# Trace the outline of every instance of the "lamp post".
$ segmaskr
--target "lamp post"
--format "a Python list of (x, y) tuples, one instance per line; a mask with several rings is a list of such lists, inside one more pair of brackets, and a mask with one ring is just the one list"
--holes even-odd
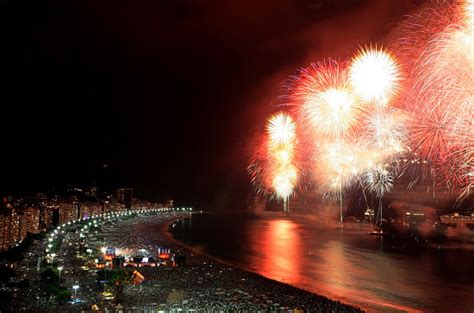
[(73, 285), (72, 287), (74, 291), (74, 303), (77, 303), (77, 289), (79, 289), (79, 285)]
[(57, 268), (59, 272), (58, 279), (60, 284), (61, 278), (61, 272), (63, 268), (63, 266), (61, 266), (57, 267)]

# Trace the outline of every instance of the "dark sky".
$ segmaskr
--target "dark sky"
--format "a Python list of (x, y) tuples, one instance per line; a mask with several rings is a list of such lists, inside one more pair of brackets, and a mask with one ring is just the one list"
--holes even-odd
[(1, 67), (1, 118), (0, 122), (1, 154), (0, 191), (4, 194), (43, 190), (51, 186), (107, 182), (117, 186), (133, 186), (140, 196), (155, 200), (173, 197), (181, 203), (214, 208), (243, 208), (249, 187), (245, 169), (252, 140), (262, 127), (265, 117), (273, 111), (281, 82), (298, 68), (325, 57), (348, 57), (358, 46), (373, 42), (379, 42), (397, 21), (418, 5), (414, 0), (319, 0), (234, 0), (186, 0), (43, 1), (1, 0), (0, 19), (2, 24)]

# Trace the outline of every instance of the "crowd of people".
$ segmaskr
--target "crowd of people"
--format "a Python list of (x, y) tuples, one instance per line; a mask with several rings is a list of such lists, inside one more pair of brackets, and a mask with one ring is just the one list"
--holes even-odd
[(97, 276), (92, 269), (85, 270), (84, 265), (90, 264), (92, 256), (76, 251), (77, 244), (73, 238), (78, 237), (77, 231), (66, 232), (63, 245), (56, 258), (65, 266), (61, 278), (61, 285), (66, 286), (79, 285), (78, 298), (81, 302), (72, 304), (68, 302), (55, 305), (53, 299), (38, 285), (41, 280), (40, 271), (36, 271), (37, 254), (45, 247), (45, 242), (35, 242), (19, 268), (19, 274), (30, 278), (31, 287), (26, 289), (24, 296), (30, 296), (31, 300), (22, 305), (22, 309), (47, 312), (59, 309), (64, 312), (86, 312), (96, 308), (113, 312), (174, 311), (278, 311), (299, 310), (315, 312), (359, 312), (359, 309), (264, 277), (260, 275), (221, 263), (183, 247), (171, 238), (167, 228), (177, 219), (188, 217), (188, 213), (167, 212), (125, 219), (116, 219), (111, 226), (98, 232), (92, 231), (87, 235), (90, 242), (101, 242), (120, 251), (146, 251), (150, 254), (156, 254), (157, 249), (165, 249), (173, 255), (178, 255), (185, 261), (178, 266), (167, 265), (135, 268), (145, 277), (143, 283), (139, 284), (124, 283), (119, 298), (117, 290), (109, 289), (117, 297), (108, 300), (103, 297), (103, 288), (97, 285)]
[(165, 227), (160, 227), (159, 217), (148, 217), (137, 220), (126, 221), (114, 232), (123, 232), (123, 236), (113, 236), (121, 246), (131, 246), (142, 245), (147, 247), (160, 246), (170, 247), (172, 251), (178, 252), (186, 257), (186, 262), (185, 266), (175, 267), (141, 268), (140, 272), (145, 276), (145, 282), (138, 286), (130, 285), (124, 286), (123, 307), (140, 308), (155, 307), (162, 310), (207, 310), (211, 311), (228, 310), (273, 311), (282, 311), (299, 309), (304, 311), (339, 312), (356, 312), (361, 310), (356, 308), (264, 277), (259, 275), (217, 262), (201, 254), (197, 255), (179, 245), (169, 238)]

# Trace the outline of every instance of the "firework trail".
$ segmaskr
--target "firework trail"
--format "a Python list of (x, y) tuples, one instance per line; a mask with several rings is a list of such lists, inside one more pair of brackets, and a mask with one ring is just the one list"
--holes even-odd
[(248, 174), (249, 172), (251, 182), (257, 194), (259, 194), (263, 196), (267, 196), (270, 192), (270, 186), (267, 182), (267, 178), (269, 170), (269, 163), (270, 161), (267, 156), (267, 137), (264, 133), (256, 145), (252, 154), (250, 162), (247, 168)]
[(362, 104), (352, 91), (349, 81), (348, 62), (329, 59), (325, 61), (312, 64), (307, 68), (302, 69), (292, 82), (291, 95), (291, 103), (298, 118), (298, 123), (303, 137), (310, 139), (307, 151), (309, 155), (309, 165), (312, 169), (314, 182), (319, 186), (320, 193), (326, 197), (338, 199), (340, 203), (340, 217), (342, 223), (342, 195), (344, 190), (350, 183), (354, 176), (351, 169), (353, 161), (351, 147), (347, 142), (357, 129), (362, 111)]
[(393, 57), (384, 48), (363, 48), (350, 62), (330, 60), (314, 64), (300, 72), (293, 82), (292, 104), (300, 126), (303, 130), (303, 137), (311, 138), (311, 154), (313, 177), (323, 197), (340, 201), (340, 215), (342, 223), (342, 200), (344, 191), (357, 182), (370, 170), (387, 162), (405, 149), (405, 134), (402, 130), (404, 126), (401, 112), (389, 107), (390, 101), (399, 91), (401, 78), (398, 65)]
[(265, 133), (260, 144), (254, 154), (251, 162), (248, 168), (252, 182), (258, 193), (266, 194), (270, 194), (284, 201), (284, 210), (288, 213), (288, 201), (294, 190), (298, 179), (298, 170), (296, 164), (296, 126), (291, 117), (285, 113), (281, 112), (272, 116), (268, 119)]
[(365, 130), (363, 136), (370, 144), (370, 148), (375, 150), (384, 156), (384, 159), (388, 159), (405, 151), (407, 147), (407, 139), (406, 126), (407, 116), (403, 111), (392, 108), (385, 108), (381, 109), (378, 109), (368, 114)]
[(350, 70), (350, 81), (353, 89), (363, 102), (369, 105), (369, 109), (365, 111), (359, 138), (363, 142), (364, 152), (358, 155), (359, 167), (358, 180), (363, 190), (365, 189), (375, 194), (379, 200), (378, 215), (376, 220), (382, 221), (382, 199), (385, 193), (390, 191), (398, 174), (398, 160), (401, 154), (407, 150), (406, 113), (393, 107), (394, 98), (401, 92), (402, 77), (399, 64), (395, 58), (389, 51), (379, 47), (363, 48), (352, 58)]
[[(458, 14), (459, 8), (450, 1), (428, 1), (418, 9), (417, 12), (405, 17), (391, 32), (384, 41), (388, 49), (397, 56), (397, 59), (403, 61), (403, 68), (410, 72), (414, 67), (416, 62), (425, 48), (427, 44), (433, 36), (441, 32), (449, 25), (457, 23), (461, 20), (461, 15)], [(404, 77), (408, 87), (411, 83), (411, 78), (409, 74), (408, 77)], [(395, 104), (400, 106), (403, 102)]]
[(271, 170), (270, 172), (272, 177), (271, 186), (278, 197), (286, 201), (292, 193), (297, 180), (297, 170), (294, 164), (295, 155), (294, 157), (296, 137), (296, 126), (291, 117), (284, 113), (280, 113), (273, 115), (268, 121), (266, 130), (268, 135), (267, 150), (270, 161)]
[[(399, 176), (409, 173), (413, 176), (408, 189), (422, 176), (440, 182), (464, 196), (469, 196), (474, 188), (474, 0), (451, 2), (440, 1), (422, 6), (421, 10), (399, 26), (389, 40), (390, 50), (377, 46), (370, 46), (360, 49), (348, 62), (330, 59), (312, 64), (293, 77), (289, 89), (288, 102), (297, 123), (284, 113), (277, 114), (269, 119), (266, 131), (249, 167), (251, 178), (256, 188), (272, 194), (281, 199), (288, 199), (306, 172), (311, 172), (309, 185), (314, 183), (323, 197), (338, 198), (342, 220), (342, 200), (344, 191), (357, 183), (379, 198), (379, 214), (382, 219), (382, 197), (393, 188)], [(296, 149), (296, 133), (303, 148)]]
[(408, 93), (405, 105), (413, 114), (414, 119), (411, 125), (410, 139), (413, 150), (419, 154), (422, 158), (430, 161), (438, 174), (438, 179), (447, 186), (452, 189), (469, 193), (472, 182), (470, 174), (472, 170), (472, 151), (474, 147), (471, 139), (474, 135), (473, 127), (474, 111), (474, 48), (473, 5), (470, 1), (458, 6), (460, 19), (455, 23), (447, 26), (442, 32), (434, 36), (427, 44), (413, 70), (411, 88)]
[(377, 166), (377, 162), (388, 162), (406, 149), (406, 134), (405, 130), (406, 114), (400, 110), (392, 107), (394, 97), (400, 92), (402, 79), (399, 65), (390, 52), (380, 47), (362, 49), (352, 58), (349, 71), (350, 75), (349, 79), (355, 94), (357, 94), (367, 106), (362, 112), (360, 119), (361, 121), (359, 128), (356, 133), (356, 137), (365, 141), (364, 148), (373, 152), (372, 155), (378, 154), (378, 161), (372, 165)]
[(379, 167), (372, 168), (366, 173), (365, 178), (365, 184), (368, 190), (375, 193), (379, 201), (379, 205), (377, 214), (376, 221), (379, 220), (381, 225), (383, 220), (383, 212), (382, 199), (385, 193), (391, 191), (394, 183), (395, 178), (392, 171), (390, 171), (388, 167), (384, 166), (377, 166)]

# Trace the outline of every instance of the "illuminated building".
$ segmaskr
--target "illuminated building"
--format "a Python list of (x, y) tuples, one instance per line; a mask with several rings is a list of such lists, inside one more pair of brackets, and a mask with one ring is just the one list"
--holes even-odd
[(24, 213), (23, 213), (26, 217), (27, 221), (28, 229), (27, 231), (32, 234), (36, 234), (40, 232), (40, 210), (36, 207), (28, 207), (24, 209)]
[(60, 225), (60, 209), (59, 205), (56, 205), (52, 207), (52, 226), (56, 226)]
[(458, 225), (462, 224), (469, 225), (474, 225), (474, 214), (468, 215), (461, 215), (458, 213), (453, 213), (455, 214), (446, 215), (442, 215), (440, 216), (440, 220), (442, 224), (451, 225)]
[(28, 222), (27, 215), (23, 213), (24, 214), (18, 214), (17, 220), (18, 218), (18, 234), (17, 241), (21, 242), (22, 241), (27, 238), (29, 227)]
[(0, 237), (1, 235), (0, 242), (1, 250), (3, 251), (7, 250), (16, 244), (20, 239), (20, 222), (19, 217), (15, 210), (8, 205), (3, 211), (3, 213), (0, 217), (0, 225), (2, 228), (0, 231)]
[(40, 220), (42, 221), (42, 225), (41, 223), (43, 229), (46, 229), (52, 225), (53, 215), (53, 209), (56, 207), (53, 205), (47, 205), (42, 209), (44, 210), (40, 211), (41, 215)]
[(9, 233), (9, 241), (11, 246), (13, 246), (19, 240), (21, 228), (20, 230), (20, 221), (19, 216), (15, 209), (11, 209), (11, 220)]
[(0, 214), (0, 251), (5, 251), (26, 239), (29, 234), (37, 234), (42, 230), (40, 226), (40, 212), (39, 208), (32, 206), (20, 207), (21, 201), (14, 203), (3, 203), (4, 205)]
[(427, 218), (424, 212), (420, 212), (413, 210), (405, 212), (405, 218), (404, 216), (405, 223), (411, 224), (415, 224), (422, 223), (426, 222)]
[(48, 227), (50, 222), (50, 220), (48, 216), (47, 215), (47, 209), (46, 207), (48, 203), (47, 198), (44, 194), (40, 193), (35, 194), (23, 196), (23, 203), (25, 206), (37, 208), (39, 210), (38, 214), (38, 219), (39, 229), (42, 230)]
[(51, 226), (58, 226), (60, 222), (60, 209), (59, 202), (57, 198), (54, 198), (46, 201), (46, 207), (44, 217), (44, 222), (45, 228), (47, 228)]
[(81, 211), (80, 218), (89, 218), (94, 215), (98, 215), (102, 213), (102, 205), (93, 203), (86, 203), (88, 204), (83, 204), (81, 207)]
[(11, 216), (7, 215), (0, 214), (0, 251), (5, 251), (9, 249), (10, 245), (10, 232)]
[(72, 204), (67, 202), (60, 202), (59, 205), (59, 224), (61, 225), (71, 221), (75, 219), (75, 217), (76, 211)]
[(126, 209), (130, 209), (132, 204), (133, 192), (133, 188), (119, 188), (121, 189), (117, 189), (117, 199), (119, 203), (124, 205)]

